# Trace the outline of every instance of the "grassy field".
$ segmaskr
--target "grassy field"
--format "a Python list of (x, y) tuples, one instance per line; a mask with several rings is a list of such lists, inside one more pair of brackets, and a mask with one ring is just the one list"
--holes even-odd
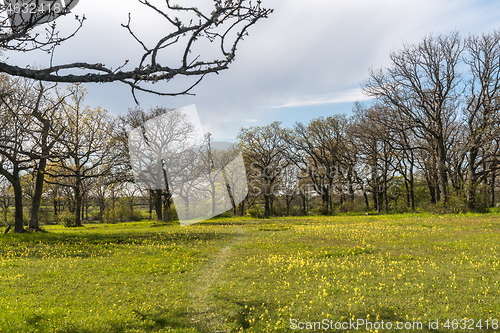
[[(389, 331), (387, 325), (416, 325), (399, 331), (417, 332), (500, 331), (500, 287), (499, 283), (500, 215), (417, 215), (356, 216), (288, 218), (265, 220), (237, 219), (214, 220), (182, 228), (175, 226), (153, 226), (150, 222), (104, 225), (94, 224), (79, 228), (65, 228), (61, 226), (46, 226), (47, 233), (0, 235), (0, 332), (298, 332), (337, 332), (356, 331), (348, 323), (359, 323), (358, 332), (373, 330), (384, 321), (378, 331)], [(428, 327), (438, 319), (438, 326)]]

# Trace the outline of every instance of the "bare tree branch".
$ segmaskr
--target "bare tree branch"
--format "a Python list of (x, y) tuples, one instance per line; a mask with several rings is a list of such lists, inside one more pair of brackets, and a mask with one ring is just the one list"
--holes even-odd
[[(191, 87), (180, 92), (163, 92), (145, 86), (162, 80), (169, 81), (177, 76), (200, 77), (210, 73), (217, 73), (228, 68), (229, 64), (234, 60), (238, 44), (248, 33), (248, 29), (259, 20), (267, 17), (274, 10), (261, 7), (261, 0), (254, 4), (246, 0), (213, 0), (214, 7), (210, 14), (204, 13), (197, 8), (175, 5), (168, 1), (160, 7), (147, 0), (137, 0), (165, 19), (166, 26), (160, 28), (169, 32), (151, 45), (135, 33), (132, 24), (132, 17), (129, 13), (128, 22), (122, 25), (142, 48), (144, 53), (135, 67), (125, 70), (125, 67), (132, 65), (127, 58), (122, 61), (123, 65), (116, 69), (102, 63), (90, 63), (83, 61), (57, 65), (41, 68), (34, 68), (18, 66), (0, 61), (0, 72), (43, 81), (71, 83), (90, 82), (98, 83), (119, 81), (130, 86), (134, 94), (137, 90), (154, 94), (170, 96), (188, 94), (202, 79), (198, 79)], [(55, 47), (75, 35), (82, 26), (86, 16), (76, 18), (78, 25), (74, 32), (65, 37), (59, 37), (55, 22), (47, 22), (67, 13), (74, 0), (67, 1), (63, 12), (58, 14), (48, 11), (40, 15), (21, 16), (11, 11), (9, 16), (8, 5), (0, 5), (0, 18), (5, 18), (0, 23), (0, 49), (25, 52), (39, 49), (52, 53)], [(198, 40), (220, 41), (219, 57), (215, 59), (205, 59), (200, 55), (192, 55), (194, 46)], [(174, 67), (165, 65), (169, 48), (183, 42), (183, 50), (180, 65)], [(33, 29), (40, 24), (46, 24), (46, 34), (45, 39)], [(185, 22), (173, 15), (180, 12), (192, 17), (186, 18), (190, 22)], [(31, 0), (38, 5), (41, 0)]]

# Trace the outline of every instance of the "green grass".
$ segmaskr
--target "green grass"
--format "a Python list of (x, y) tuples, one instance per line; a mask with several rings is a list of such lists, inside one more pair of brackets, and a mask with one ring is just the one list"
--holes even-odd
[[(240, 219), (216, 219), (184, 228), (141, 222), (107, 225), (93, 224), (80, 228), (46, 226), (46, 233), (0, 235), (0, 332), (275, 332), (304, 331), (290, 329), (290, 321), (315, 322), (327, 319), (334, 322), (362, 319), (389, 322), (422, 321), (424, 325), (422, 332), (441, 332), (458, 331), (441, 326), (448, 319), (486, 320), (500, 319), (500, 273), (499, 264), (500, 236), (500, 215), (466, 215), (394, 214), (396, 215), (283, 218), (266, 220)], [(440, 320), (440, 327), (436, 330), (426, 329), (428, 321)]]

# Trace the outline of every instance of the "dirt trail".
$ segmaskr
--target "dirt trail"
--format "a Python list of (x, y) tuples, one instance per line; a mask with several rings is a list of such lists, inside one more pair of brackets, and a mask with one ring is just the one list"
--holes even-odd
[(211, 333), (220, 332), (226, 332), (224, 329), (224, 319), (220, 318), (214, 310), (216, 309), (211, 291), (211, 287), (219, 281), (220, 272), (221, 268), (225, 265), (233, 254), (233, 248), (237, 245), (243, 242), (246, 238), (246, 231), (242, 228), (238, 226), (234, 226), (234, 236), (229, 240), (227, 244), (216, 253), (213, 258), (199, 273), (200, 275), (195, 285), (196, 286), (192, 294), (194, 300), (191, 309), (191, 313), (192, 317), (190, 321), (203, 332)]

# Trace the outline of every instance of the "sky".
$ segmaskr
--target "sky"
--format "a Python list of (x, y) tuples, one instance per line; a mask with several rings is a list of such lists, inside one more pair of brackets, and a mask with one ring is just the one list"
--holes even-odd
[[(370, 102), (361, 92), (361, 84), (368, 76), (369, 68), (389, 67), (389, 54), (407, 44), (419, 43), (427, 34), (447, 34), (455, 30), (466, 36), (471, 33), (487, 32), (500, 27), (500, 1), (461, 0), (262, 0), (262, 6), (274, 9), (274, 13), (251, 28), (250, 33), (238, 48), (235, 60), (227, 71), (209, 75), (193, 90), (196, 96), (163, 97), (147, 94), (137, 95), (142, 108), (160, 105), (174, 109), (195, 103), (205, 132), (212, 132), (215, 141), (234, 141), (241, 127), (262, 126), (274, 121), (281, 121), (284, 126), (292, 126), (296, 122), (308, 122), (314, 118), (336, 114), (350, 114), (355, 101)], [(126, 22), (130, 12), (133, 28), (148, 41), (153, 41), (153, 37), (166, 35), (169, 26), (137, 0), (81, 0), (71, 13), (80, 15), (85, 14), (87, 19), (81, 31), (73, 38), (57, 48), (53, 60), (55, 65), (70, 62), (99, 62), (116, 68), (128, 59), (133, 60), (140, 56), (140, 49), (121, 24)], [(124, 114), (128, 109), (135, 106), (129, 87), (121, 83), (85, 84), (88, 91), (86, 101), (91, 107), (102, 106), (112, 115)], [(10, 64), (48, 66), (51, 55), (37, 53), (15, 54), (3, 54)], [(167, 92), (178, 91), (190, 83), (176, 77), (173, 81), (157, 84), (154, 88)], [(71, 17), (62, 17), (57, 20), (61, 32), (69, 31), (76, 24)], [(210, 8), (211, 0), (179, 0), (183, 5), (190, 4)], [(199, 48), (199, 54), (210, 54), (211, 50)], [(149, 0), (160, 5), (163, 0)], [(176, 56), (170, 53), (167, 58)]]

